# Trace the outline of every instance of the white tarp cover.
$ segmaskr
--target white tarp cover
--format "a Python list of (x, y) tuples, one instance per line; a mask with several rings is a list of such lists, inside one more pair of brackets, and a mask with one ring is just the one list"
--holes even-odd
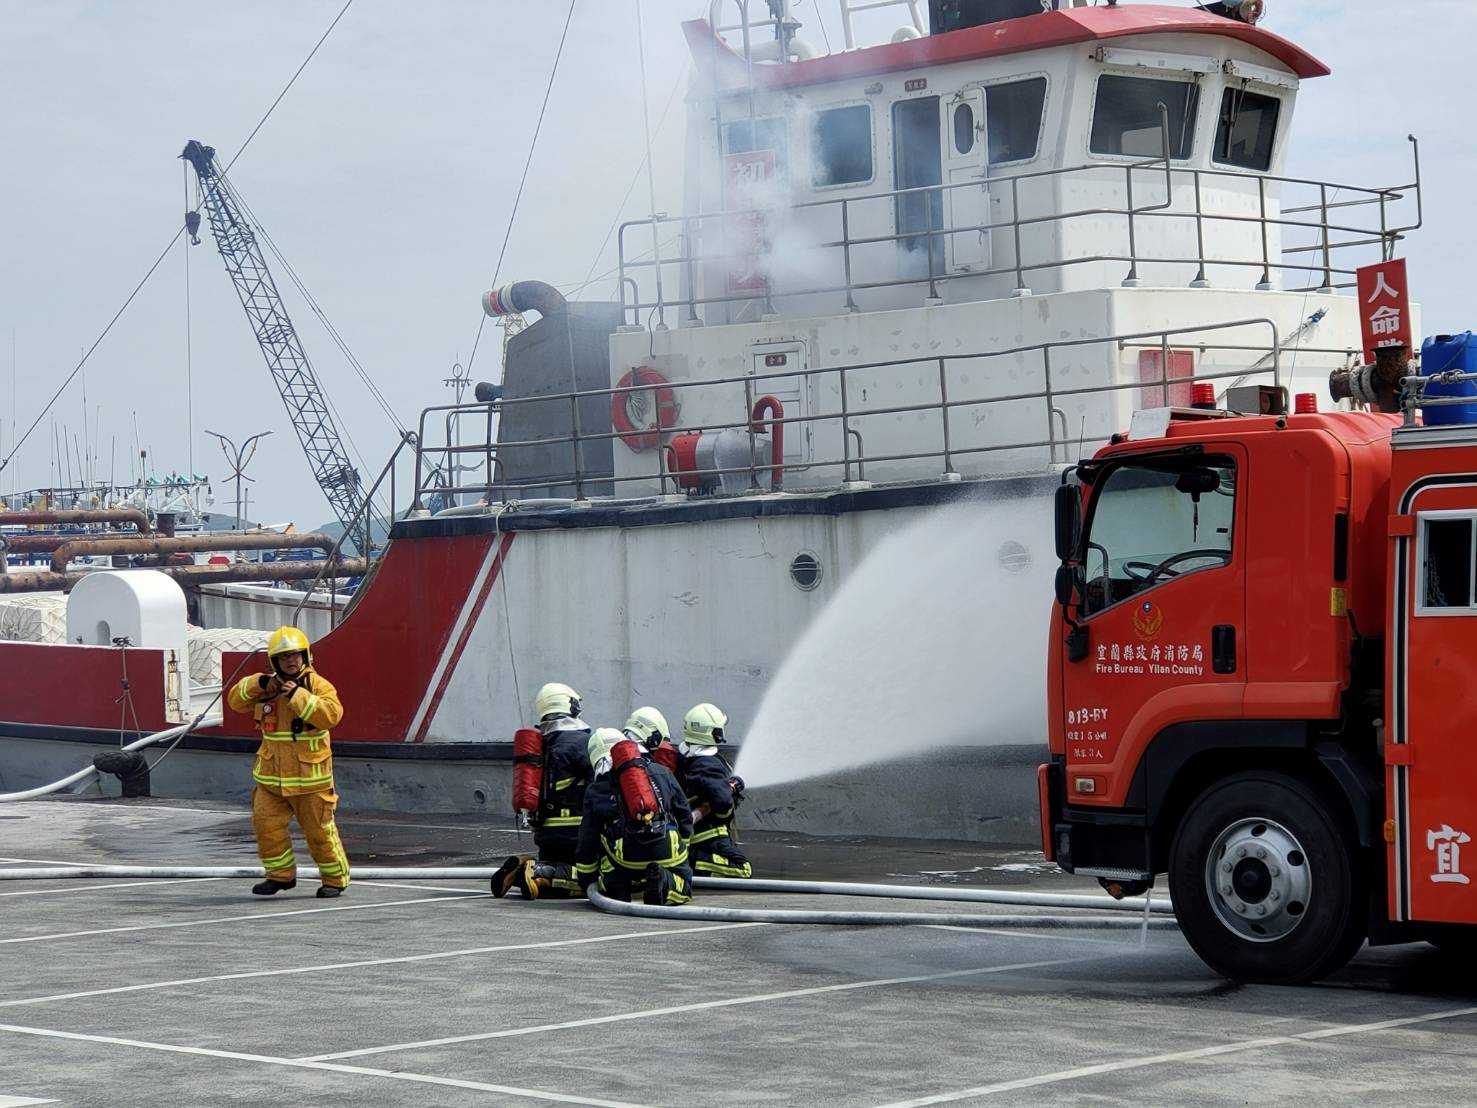
[(33, 643), (59, 644), (66, 642), (66, 596), (61, 593), (37, 593), (0, 597), (0, 640)]
[(192, 626), (189, 630), (189, 671), (192, 684), (215, 686), (222, 681), (221, 658), (222, 652), (250, 652), (264, 649), (270, 632), (262, 630), (227, 628), (197, 628)]

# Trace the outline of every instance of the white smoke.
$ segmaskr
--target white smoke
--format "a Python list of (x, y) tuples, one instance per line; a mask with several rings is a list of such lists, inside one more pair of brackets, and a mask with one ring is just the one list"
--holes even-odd
[(944, 746), (1044, 744), (1046, 647), (1052, 594), (1048, 503), (1038, 497), (956, 504), (939, 510), (883, 540), (857, 569), (799, 641), (771, 683), (744, 740), (738, 769), (748, 784), (760, 786), (838, 772)]

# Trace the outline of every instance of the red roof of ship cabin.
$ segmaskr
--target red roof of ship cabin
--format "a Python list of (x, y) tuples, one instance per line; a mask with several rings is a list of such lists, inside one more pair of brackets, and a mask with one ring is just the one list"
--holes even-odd
[[(1325, 64), (1290, 41), (1262, 28), (1196, 9), (1143, 4), (1122, 4), (1058, 10), (909, 40), (870, 47), (780, 65), (756, 64), (753, 68), (755, 87), (772, 89), (797, 87), (867, 76), (1145, 34), (1200, 34), (1235, 39), (1259, 48), (1289, 68), (1299, 78), (1321, 77), (1331, 72)], [(697, 68), (705, 74), (716, 60), (725, 87), (744, 87), (746, 67), (740, 54), (715, 36), (707, 20), (693, 20), (682, 24)]]

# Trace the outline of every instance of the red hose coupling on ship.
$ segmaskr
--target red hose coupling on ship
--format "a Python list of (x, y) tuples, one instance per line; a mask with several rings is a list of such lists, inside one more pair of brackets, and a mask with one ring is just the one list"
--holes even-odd
[(514, 812), (534, 812), (538, 806), (541, 789), (543, 744), (540, 732), (531, 728), (520, 728), (515, 733), (513, 743), (512, 801)]
[(611, 751), (612, 770), (615, 774), (621, 795), (624, 812), (628, 821), (634, 823), (651, 823), (661, 810), (655, 789), (645, 765), (641, 749), (634, 741), (627, 739), (616, 744)]
[(770, 483), (772, 491), (778, 491), (782, 487), (783, 473), (783, 464), (784, 414), (782, 402), (774, 395), (765, 395), (755, 401), (751, 414), (751, 431), (757, 433), (764, 431), (763, 419), (766, 414), (769, 418), (768, 428), (771, 438), (771, 458)]

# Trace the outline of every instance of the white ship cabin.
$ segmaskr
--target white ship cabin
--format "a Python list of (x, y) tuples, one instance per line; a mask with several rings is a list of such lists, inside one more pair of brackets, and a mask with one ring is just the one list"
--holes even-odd
[[(1126, 279), (1154, 285), (1265, 289), (1322, 281), (1315, 257), (1307, 268), (1288, 274), (1282, 259), (1281, 177), (1299, 82), (1329, 72), (1315, 57), (1260, 27), (1207, 12), (1154, 5), (1080, 6), (1042, 13), (1039, 0), (972, 5), (978, 16), (1036, 9), (1037, 15), (990, 21), (930, 36), (911, 21), (886, 45), (815, 58), (809, 44), (791, 37), (788, 64), (765, 64), (754, 57), (777, 54), (779, 42), (749, 43), (749, 62), (706, 22), (687, 23), (699, 88), (718, 92), (691, 100), (686, 247), (711, 260), (694, 265), (685, 294), (706, 324), (752, 320), (767, 309), (789, 317), (916, 306), (920, 280), (936, 276), (926, 294), (946, 303), (1111, 287)], [(722, 214), (737, 208), (763, 212), (752, 227), (736, 226)], [(1127, 213), (1139, 209), (1131, 240)], [(734, 298), (760, 289), (769, 298)]]
[[(520, 378), (511, 346), (494, 499), (536, 495), (731, 493), (1027, 473), (1079, 457), (1128, 425), (1135, 408), (1189, 404), (1193, 382), (1211, 382), (1222, 404), (1266, 404), (1255, 385), (1322, 394), (1328, 371), (1360, 357), (1353, 270), (1391, 255), (1420, 220), (1416, 149), (1386, 151), (1370, 170), (1408, 183), (1374, 188), (1284, 175), (1299, 85), (1330, 72), (1315, 56), (1263, 26), (1256, 0), (1196, 6), (1066, 0), (839, 0), (845, 42), (827, 54), (787, 0), (713, 0), (709, 18), (684, 24), (694, 66), (687, 102), (685, 212), (632, 221), (620, 229), (620, 321), (605, 374), (553, 374), (582, 390), (577, 449), (543, 450), (553, 431), (519, 402), (550, 391)], [(568, 436), (571, 406), (544, 403)], [(858, 41), (881, 21), (881, 42)]]

